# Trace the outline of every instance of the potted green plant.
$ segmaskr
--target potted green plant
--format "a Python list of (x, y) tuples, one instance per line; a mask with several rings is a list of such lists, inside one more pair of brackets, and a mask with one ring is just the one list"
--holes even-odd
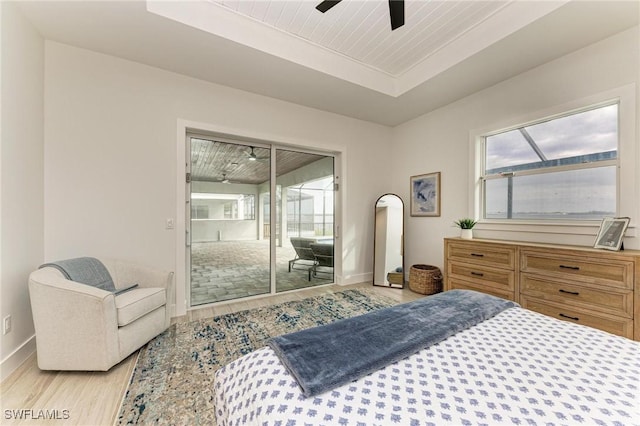
[(454, 225), (461, 229), (461, 239), (472, 239), (473, 235), (472, 228), (476, 225), (477, 221), (473, 219), (469, 218), (464, 218), (454, 222)]

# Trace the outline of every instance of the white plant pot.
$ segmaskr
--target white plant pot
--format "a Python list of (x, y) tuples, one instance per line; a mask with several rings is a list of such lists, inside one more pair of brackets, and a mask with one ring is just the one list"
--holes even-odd
[(463, 239), (468, 239), (466, 240), (473, 239), (473, 230), (471, 229), (461, 229), (461, 233), (460, 237)]

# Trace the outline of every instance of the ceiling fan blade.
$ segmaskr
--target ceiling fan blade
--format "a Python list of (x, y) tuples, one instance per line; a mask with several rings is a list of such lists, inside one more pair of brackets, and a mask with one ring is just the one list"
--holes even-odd
[(404, 5), (404, 0), (389, 0), (389, 8), (391, 25), (392, 31), (404, 25), (405, 20)]
[(316, 6), (316, 9), (321, 12), (324, 13), (339, 3), (342, 0), (325, 0)]

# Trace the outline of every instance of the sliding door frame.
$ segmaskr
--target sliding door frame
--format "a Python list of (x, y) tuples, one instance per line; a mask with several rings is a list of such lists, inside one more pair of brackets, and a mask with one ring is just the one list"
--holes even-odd
[[(185, 315), (188, 310), (201, 308), (208, 305), (190, 307), (190, 288), (187, 252), (188, 223), (185, 205), (187, 198), (186, 174), (190, 166), (191, 159), (187, 155), (188, 138), (196, 135), (224, 142), (265, 147), (271, 148), (271, 173), (270, 186), (271, 194), (276, 194), (275, 161), (276, 149), (290, 149), (308, 153), (334, 157), (334, 180), (336, 187), (334, 198), (334, 246), (336, 254), (342, 254), (341, 224), (342, 225), (344, 199), (345, 195), (344, 184), (346, 148), (328, 144), (322, 148), (313, 147), (313, 141), (301, 140), (293, 141), (286, 137), (251, 134), (244, 129), (230, 129), (210, 124), (178, 119), (177, 128), (176, 169), (177, 173), (176, 198), (176, 247), (175, 270), (176, 297), (175, 316)], [(335, 255), (334, 262), (334, 283), (342, 284), (342, 255)], [(248, 300), (276, 294), (275, 268), (271, 267), (270, 293), (241, 299)], [(270, 261), (273, 266), (276, 249), (276, 240), (274, 236), (270, 241)], [(276, 196), (270, 196), (270, 212), (276, 212)], [(270, 214), (270, 229), (275, 229), (277, 218), (275, 214)]]

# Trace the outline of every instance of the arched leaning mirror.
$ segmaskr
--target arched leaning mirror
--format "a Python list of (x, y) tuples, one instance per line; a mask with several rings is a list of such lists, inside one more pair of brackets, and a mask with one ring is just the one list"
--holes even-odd
[(373, 285), (400, 288), (404, 288), (404, 258), (403, 254), (404, 246), (404, 204), (401, 198), (395, 194), (384, 194), (376, 200), (375, 209), (374, 250), (374, 272)]

